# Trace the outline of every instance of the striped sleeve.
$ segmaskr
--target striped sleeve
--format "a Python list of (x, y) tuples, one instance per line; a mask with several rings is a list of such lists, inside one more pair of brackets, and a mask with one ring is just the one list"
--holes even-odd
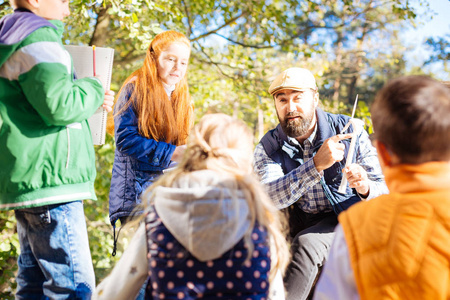
[(64, 126), (76, 122), (87, 120), (103, 102), (104, 91), (99, 80), (95, 78), (89, 78), (73, 81), (72, 62), (70, 55), (63, 47), (59, 41), (59, 37), (53, 28), (44, 27), (37, 30), (22, 42), (23, 46), (16, 51), (5, 63), (2, 69), (1, 77), (5, 77), (11, 81), (18, 81), (28, 101), (48, 125)]

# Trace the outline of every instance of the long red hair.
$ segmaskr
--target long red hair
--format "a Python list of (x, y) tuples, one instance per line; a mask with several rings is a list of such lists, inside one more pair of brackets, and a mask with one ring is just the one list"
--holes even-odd
[(173, 144), (177, 146), (186, 144), (187, 137), (193, 123), (193, 106), (191, 102), (187, 80), (187, 72), (180, 82), (176, 84), (170, 100), (169, 99), (157, 71), (158, 59), (162, 51), (166, 50), (172, 43), (181, 43), (187, 45), (190, 50), (190, 43), (186, 36), (181, 33), (174, 31), (165, 31), (155, 36), (150, 45), (147, 51), (143, 66), (134, 72), (128, 77), (119, 91), (119, 95), (127, 84), (131, 82), (134, 84), (134, 91), (124, 109), (132, 104), (137, 116), (139, 133), (144, 137)]

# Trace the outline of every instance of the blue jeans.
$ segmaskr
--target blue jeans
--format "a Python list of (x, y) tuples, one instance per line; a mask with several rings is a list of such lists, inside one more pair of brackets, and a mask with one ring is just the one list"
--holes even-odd
[(90, 299), (95, 286), (95, 278), (89, 246), (82, 200), (66, 203), (32, 208), (20, 209), (15, 211), (21, 253), (18, 260), (17, 288), (16, 299)]

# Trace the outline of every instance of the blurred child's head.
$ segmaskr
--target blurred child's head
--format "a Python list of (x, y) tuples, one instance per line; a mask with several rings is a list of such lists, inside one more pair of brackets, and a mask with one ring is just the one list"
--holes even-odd
[(188, 140), (186, 153), (180, 167), (188, 171), (193, 171), (205, 169), (210, 169), (221, 172), (227, 172), (239, 176), (244, 176), (250, 174), (252, 170), (253, 146), (253, 137), (252, 133), (248, 127), (243, 121), (236, 119), (224, 114), (211, 114), (203, 117), (200, 121), (194, 128), (190, 135)]
[(69, 0), (11, 0), (11, 4), (14, 9), (20, 8), (24, 8), (30, 10), (35, 14), (39, 16), (48, 20), (62, 20), (66, 17), (70, 15), (69, 4)]
[[(289, 253), (282, 229), (284, 222), (283, 217), (269, 198), (259, 180), (252, 171), (253, 153), (253, 133), (243, 121), (224, 114), (207, 114), (195, 125), (188, 138), (187, 147), (182, 160), (178, 166), (159, 178), (147, 191), (143, 199), (151, 199), (153, 190), (160, 186), (171, 187), (175, 186), (178, 179), (184, 176), (188, 176), (193, 172), (204, 170), (209, 170), (221, 175), (223, 179), (220, 183), (221, 188), (226, 187), (242, 191), (249, 208), (249, 217), (251, 225), (244, 237), (245, 243), (249, 250), (250, 255), (253, 250), (251, 235), (252, 229), (255, 222), (267, 228), (273, 238), (273, 242), (276, 250), (273, 256), (277, 259), (271, 263), (271, 279), (273, 279), (277, 268), (283, 272), (289, 260)], [(239, 201), (236, 195), (235, 200)], [(142, 202), (148, 203), (148, 200)]]
[(433, 161), (450, 161), (450, 89), (441, 83), (425, 76), (408, 76), (395, 79), (387, 83), (378, 93), (371, 110), (375, 139), (383, 145), (388, 153), (394, 156), (398, 164), (418, 164)]

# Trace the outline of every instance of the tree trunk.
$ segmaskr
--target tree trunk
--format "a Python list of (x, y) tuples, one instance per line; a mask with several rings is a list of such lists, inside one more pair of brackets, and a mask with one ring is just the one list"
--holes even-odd
[(342, 65), (341, 67), (342, 57), (342, 34), (343, 33), (339, 32), (337, 43), (336, 54), (336, 65), (338, 69), (337, 68), (336, 74), (336, 78), (333, 84), (333, 90), (332, 101), (334, 108), (337, 113), (339, 105), (339, 100), (341, 81), (342, 77), (341, 76)]
[(356, 58), (357, 56), (354, 72), (356, 75), (352, 76), (349, 86), (348, 97), (348, 102), (349, 104), (353, 104), (356, 96), (355, 94), (357, 82), (360, 74), (361, 70), (363, 55), (362, 53), (364, 52), (362, 46), (368, 31), (367, 27), (364, 27), (362, 33), (361, 38), (357, 40), (356, 54)]
[(101, 6), (98, 13), (97, 22), (94, 29), (91, 39), (89, 43), (90, 46), (94, 45), (99, 46), (104, 46), (107, 44), (107, 40), (109, 36), (108, 31), (109, 24), (111, 20), (111, 16), (107, 13), (108, 9), (112, 6), (109, 4), (105, 6), (106, 7)]

